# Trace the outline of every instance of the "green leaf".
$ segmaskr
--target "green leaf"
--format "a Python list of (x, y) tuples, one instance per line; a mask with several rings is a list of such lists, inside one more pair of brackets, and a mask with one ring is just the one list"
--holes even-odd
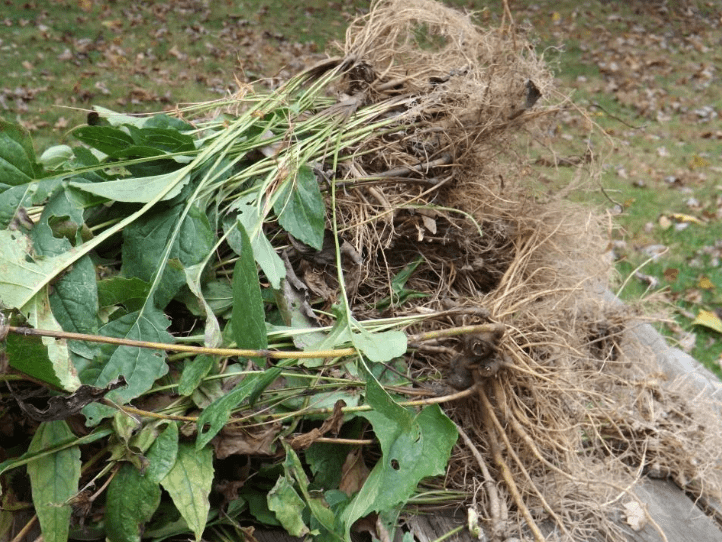
[(185, 269), (186, 283), (189, 289), (202, 309), (201, 316), (205, 316), (204, 339), (204, 345), (208, 347), (220, 347), (223, 341), (219, 322), (213, 310), (205, 297), (201, 284), (203, 272), (205, 265), (202, 263)]
[(232, 250), (240, 256), (242, 249), (241, 225), (245, 229), (251, 241), (254, 258), (274, 289), (278, 289), (286, 274), (285, 265), (263, 232), (263, 219), (255, 203), (257, 199), (257, 193), (252, 193), (238, 199), (232, 206), (240, 211), (236, 219), (230, 216), (225, 218), (223, 224), (224, 229), (228, 234), (227, 241)]
[(90, 183), (70, 181), (69, 185), (81, 190), (113, 201), (135, 203), (147, 203), (155, 198), (168, 187), (173, 186), (160, 200), (166, 200), (171, 199), (179, 194), (184, 186), (190, 181), (190, 173), (173, 171), (173, 172), (150, 176), (131, 178), (126, 178), (104, 182)]
[[(244, 229), (239, 224), (243, 248), (234, 268), (232, 288), (233, 292), (232, 328), (237, 348), (242, 349), (264, 349), (268, 347), (265, 319), (264, 305), (262, 300), (258, 275), (249, 239)], [(265, 365), (263, 358), (252, 358), (261, 366)]]
[(255, 389), (257, 382), (257, 375), (247, 375), (240, 384), (230, 392), (214, 401), (211, 405), (204, 409), (199, 418), (197, 423), (198, 431), (196, 443), (196, 449), (203, 449), (210, 441), (222, 428), (229, 419), (231, 411), (243, 402)]
[(374, 362), (387, 362), (397, 357), (404, 355), (407, 349), (407, 337), (403, 332), (395, 330), (375, 333), (370, 333), (358, 325), (358, 332), (352, 332), (353, 345), (357, 348), (370, 360)]
[(83, 126), (76, 129), (72, 132), (73, 136), (84, 143), (99, 150), (105, 154), (113, 156), (120, 151), (134, 144), (132, 137), (122, 130), (118, 128), (103, 126)]
[(132, 125), (127, 127), (132, 138), (137, 145), (155, 148), (170, 153), (186, 152), (195, 150), (193, 138), (188, 135), (183, 134), (174, 129), (148, 126), (148, 122), (143, 128), (138, 128)]
[(194, 532), (196, 542), (200, 540), (207, 521), (210, 506), (208, 498), (211, 490), (214, 475), (212, 450), (208, 448), (198, 450), (188, 443), (179, 444), (176, 462), (165, 478), (161, 481), (161, 485), (170, 495), (175, 505), (190, 528)]
[(83, 243), (82, 228), (84, 222), (83, 211), (86, 204), (91, 197), (70, 188), (65, 187), (55, 192), (44, 207), (38, 223), (33, 229), (31, 233), (33, 240), (33, 247), (37, 253), (47, 256), (58, 256), (68, 251), (73, 247)]
[(290, 479), (295, 479), (306, 503), (310, 510), (312, 516), (318, 525), (323, 528), (326, 532), (328, 539), (343, 540), (343, 536), (335, 530), (335, 519), (334, 514), (322, 497), (315, 492), (312, 495), (309, 489), (309, 482), (305, 472), (297, 455), (287, 442), (283, 442), (286, 453), (286, 458), (284, 462), (284, 469), (286, 476)]
[(422, 479), (429, 476), (440, 475), (444, 473), (452, 448), (457, 440), (457, 432), (454, 425), (436, 404), (425, 408), (416, 415), (395, 403), (374, 378), (369, 376), (366, 395), (368, 403), (375, 410), (358, 414), (371, 422), (381, 446), (382, 455), (359, 492), (343, 513), (342, 518), (347, 534), (353, 522), (373, 511), (380, 512), (389, 511), (406, 502)]
[[(122, 273), (127, 277), (136, 277), (148, 283), (152, 283), (166, 253), (168, 240), (178, 226), (182, 210), (179, 205), (166, 210), (145, 215), (123, 230)], [(155, 295), (154, 300), (159, 309), (165, 307), (186, 282), (185, 269), (202, 262), (212, 249), (214, 242), (214, 235), (204, 211), (193, 205), (180, 226), (180, 230), (175, 237), (168, 256), (170, 265), (166, 265)]]
[(6, 309), (21, 308), (28, 303), (44, 288), (47, 283), (68, 265), (74, 258), (73, 249), (54, 257), (40, 257), (35, 254), (30, 238), (16, 231), (0, 230), (0, 298)]
[(178, 391), (179, 395), (188, 396), (197, 388), (203, 379), (210, 371), (214, 364), (213, 357), (205, 355), (199, 355), (184, 367), (178, 386)]
[(60, 451), (79, 446), (92, 443), (105, 438), (112, 434), (112, 429), (98, 429), (83, 437), (77, 438), (71, 433), (65, 440), (60, 441), (49, 447), (36, 451), (29, 451), (19, 457), (6, 460), (0, 464), (0, 476), (11, 470), (30, 463), (41, 460)]
[(135, 277), (129, 278), (118, 276), (117, 276), (97, 282), (98, 296), (98, 302), (101, 307), (106, 307), (118, 304), (122, 304), (126, 305), (130, 302), (135, 302), (146, 299), (149, 293), (150, 286), (147, 282)]
[[(95, 268), (90, 257), (86, 256), (76, 262), (72, 268), (59, 281), (54, 284), (53, 291), (49, 299), (53, 314), (64, 331), (91, 334), (97, 333), (99, 322), (97, 314), (99, 309)], [(68, 347), (77, 354), (90, 359), (96, 355), (97, 346), (86, 342), (74, 341), (68, 341)]]
[[(106, 397), (118, 403), (122, 404), (141, 395), (151, 388), (155, 380), (166, 374), (168, 370), (164, 352), (145, 348), (126, 346), (110, 346), (105, 350), (107, 361), (95, 361), (81, 370), (81, 380), (86, 384), (103, 387), (122, 374), (128, 383), (126, 387), (112, 392)], [(143, 311), (134, 312), (117, 319), (100, 328), (99, 333), (105, 336), (169, 344), (173, 343), (173, 337), (165, 330), (171, 322), (159, 311), (147, 305)], [(83, 409), (88, 424), (92, 425), (99, 422), (102, 418), (112, 414), (114, 410), (94, 402)]]
[(294, 489), (293, 486), (285, 476), (280, 476), (275, 485), (267, 495), (268, 506), (270, 510), (274, 512), (276, 517), (283, 527), (291, 536), (298, 537), (303, 537), (310, 531), (302, 519), (302, 513), (306, 506), (303, 500)]
[(151, 446), (146, 456), (150, 463), (146, 471), (145, 476), (158, 483), (169, 473), (176, 461), (178, 452), (179, 441), (179, 431), (176, 422), (170, 422), (164, 431), (160, 433)]
[[(78, 484), (81, 472), (80, 450), (76, 445), (56, 452), (41, 459), (28, 464), (27, 471), (30, 478), (33, 502), (40, 524), (43, 537), (46, 542), (67, 542), (72, 511), (71, 505), (66, 502), (78, 492)], [(40, 424), (27, 451), (34, 453), (50, 448), (73, 437), (72, 433), (64, 421), (54, 421)]]
[(158, 482), (142, 474), (131, 463), (124, 463), (114, 477), (108, 487), (107, 492), (104, 516), (107, 540), (111, 542), (140, 542), (144, 524), (152, 517), (160, 502), (161, 492)]
[(23, 209), (42, 202), (62, 183), (61, 179), (47, 179), (9, 188), (0, 194), (0, 229), (6, 228), (16, 216), (20, 215)]
[(288, 182), (280, 189), (278, 198), (274, 204), (274, 210), (278, 216), (279, 223), (287, 231), (306, 244), (318, 250), (322, 250), (325, 225), (325, 206), (316, 177), (311, 168), (307, 166), (301, 166), (298, 170), (295, 182)]
[(61, 166), (65, 165), (74, 157), (73, 149), (67, 145), (56, 145), (45, 150), (38, 160), (46, 169), (57, 169)]
[(31, 138), (27, 132), (18, 125), (0, 119), (0, 190), (7, 187), (21, 185), (30, 182), (40, 176), (41, 170), (36, 161)]
[(175, 422), (171, 422), (162, 433), (158, 435), (146, 454), (149, 465), (144, 474), (128, 462), (124, 464), (109, 485), (106, 500), (105, 524), (107, 537), (110, 542), (137, 542), (141, 540), (145, 523), (151, 519), (160, 502), (161, 492), (159, 484), (168, 474), (176, 463), (178, 448), (178, 429)]
[[(13, 334), (8, 336), (6, 351), (10, 366), (41, 381), (71, 392), (75, 391), (81, 383), (70, 358), (67, 342), (50, 337), (29, 337)], [(37, 329), (44, 329), (56, 331), (63, 331), (53, 315), (47, 295), (48, 286), (22, 307), (21, 311), (25, 316), (31, 326)]]

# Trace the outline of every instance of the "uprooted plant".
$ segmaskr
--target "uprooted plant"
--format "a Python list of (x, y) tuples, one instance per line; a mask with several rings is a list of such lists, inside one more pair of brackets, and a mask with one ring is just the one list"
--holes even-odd
[[(2, 123), (0, 226), (0, 296), (5, 314), (6, 420), (17, 429), (0, 469), (4, 500), (32, 501), (45, 540), (65, 541), (70, 533), (113, 540), (159, 539), (181, 533), (252, 536), (251, 521), (326, 540), (348, 538), (351, 529), (367, 529), (380, 539), (391, 535), (402, 511), (424, 506), (464, 503), (478, 511), (482, 526), (495, 538), (521, 532), (540, 540), (553, 529), (568, 539), (620, 531), (611, 518), (640, 472), (651, 467), (704, 497), (719, 494), (719, 434), (701, 423), (701, 410), (650, 377), (651, 356), (634, 351), (622, 336), (631, 315), (597, 300), (609, 269), (602, 256), (605, 240), (598, 216), (534, 190), (518, 141), (533, 139), (543, 122), (567, 102), (553, 89), (552, 76), (508, 16), (502, 28), (482, 31), (466, 16), (427, 0), (377, 3), (366, 19), (351, 26), (343, 54), (303, 72), (269, 95), (246, 89), (237, 96), (142, 118), (97, 108), (72, 134), (82, 145), (53, 147), (36, 160), (30, 139), (15, 125)], [(27, 471), (33, 496), (22, 493)]]

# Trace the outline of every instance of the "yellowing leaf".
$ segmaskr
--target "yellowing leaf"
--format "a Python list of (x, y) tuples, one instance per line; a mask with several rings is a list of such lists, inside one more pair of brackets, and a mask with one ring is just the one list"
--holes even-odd
[(715, 289), (715, 286), (708, 277), (704, 276), (702, 276), (698, 281), (698, 287), (703, 288), (701, 289), (711, 290)]
[(695, 223), (700, 225), (704, 225), (703, 221), (693, 216), (680, 213), (675, 213), (670, 215), (676, 220), (680, 222), (686, 222)]
[(711, 329), (719, 333), (722, 333), (722, 321), (715, 313), (710, 311), (700, 310), (700, 311), (695, 319), (692, 323), (694, 325), (700, 325), (707, 328)]
[(702, 156), (696, 154), (688, 161), (688, 167), (692, 170), (709, 166), (710, 162)]
[(560, 13), (558, 12), (553, 12), (552, 15), (552, 21), (555, 22), (559, 22), (561, 19), (562, 18)]

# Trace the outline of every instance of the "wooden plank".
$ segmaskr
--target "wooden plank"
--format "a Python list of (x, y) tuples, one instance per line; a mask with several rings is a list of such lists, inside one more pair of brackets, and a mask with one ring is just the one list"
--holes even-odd
[[(648, 512), (666, 535), (668, 542), (722, 542), (722, 531), (714, 520), (704, 514), (679, 488), (669, 481), (648, 479), (634, 488), (635, 494), (646, 504)], [(662, 538), (651, 524), (647, 524), (641, 531), (635, 532), (628, 528), (628, 542), (661, 542)]]

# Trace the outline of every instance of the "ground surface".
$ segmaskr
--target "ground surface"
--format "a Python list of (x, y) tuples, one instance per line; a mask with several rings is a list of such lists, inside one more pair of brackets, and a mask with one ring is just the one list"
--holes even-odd
[[(608, 147), (601, 136), (590, 136), (591, 123), (573, 114), (559, 116), (557, 128), (530, 150), (530, 165), (542, 180), (539, 192), (553, 191), (575, 175), (574, 167), (553, 167), (554, 157), (546, 149), (552, 145), (569, 157), (584, 156), (589, 145), (605, 164), (598, 183), (580, 198), (603, 205), (615, 217), (610, 240), (617, 258), (623, 297), (638, 297), (662, 290), (675, 315), (662, 329), (684, 348), (721, 375), (722, 345), (722, 96), (719, 92), (722, 60), (722, 7), (715, 2), (610, 1), (540, 0), (536, 2), (510, 2), (516, 24), (537, 35), (537, 49), (555, 69), (561, 90), (568, 92), (615, 141)], [(213, 101), (251, 82), (271, 87), (322, 56), (327, 43), (341, 39), (348, 20), (369, 10), (367, 1), (285, 0), (207, 2), (188, 0), (160, 2), (26, 1), (8, 0), (0, 16), (0, 117), (22, 123), (33, 134), (38, 150), (72, 139), (67, 130), (83, 122), (90, 106), (100, 105), (127, 113), (172, 109), (178, 102)], [(475, 11), (480, 25), (499, 22), (502, 2), (448, 1), (454, 5)]]

